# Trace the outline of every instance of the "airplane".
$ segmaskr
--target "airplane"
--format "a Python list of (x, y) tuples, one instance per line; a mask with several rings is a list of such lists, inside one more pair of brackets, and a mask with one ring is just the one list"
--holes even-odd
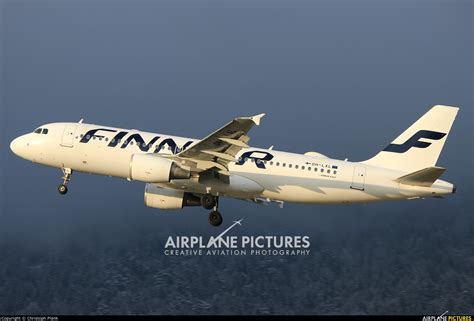
[(63, 173), (63, 182), (58, 187), (59, 194), (67, 194), (72, 172), (82, 172), (121, 178), (145, 183), (144, 200), (146, 206), (161, 209), (179, 209), (190, 206), (201, 206), (210, 211), (209, 223), (214, 226), (220, 226), (223, 220), (219, 208), (219, 197), (227, 197), (250, 201), (260, 204), (276, 202), (283, 206), (283, 202), (314, 204), (348, 204), (395, 200), (406, 200), (433, 197), (441, 198), (447, 194), (456, 193), (456, 186), (439, 178), (447, 168), (435, 166), (459, 108), (439, 105), (433, 107), (385, 148), (370, 159), (360, 162), (332, 159), (318, 152), (299, 154), (268, 149), (250, 147), (248, 134), (251, 128), (259, 125), (264, 114), (248, 117), (238, 117), (201, 140), (84, 123), (59, 122), (46, 124), (13, 140), (9, 146), (15, 155), (32, 162), (61, 169)]

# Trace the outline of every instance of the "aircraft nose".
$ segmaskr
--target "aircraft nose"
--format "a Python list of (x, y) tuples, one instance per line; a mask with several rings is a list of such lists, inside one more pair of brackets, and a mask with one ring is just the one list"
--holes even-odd
[(18, 155), (18, 148), (19, 142), (19, 138), (16, 138), (12, 140), (10, 144), (10, 148), (12, 152), (16, 155)]
[(25, 140), (23, 137), (23, 135), (12, 140), (10, 144), (10, 148), (15, 155), (22, 157), (21, 155), (22, 151), (26, 146)]

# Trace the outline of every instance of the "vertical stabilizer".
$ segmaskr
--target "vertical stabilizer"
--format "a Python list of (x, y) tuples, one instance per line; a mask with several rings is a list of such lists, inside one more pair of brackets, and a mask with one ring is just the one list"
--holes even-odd
[(459, 109), (458, 107), (454, 107), (439, 105), (433, 107), (406, 130), (384, 149), (372, 158), (362, 163), (387, 168), (408, 172), (412, 172), (426, 168), (435, 166)]

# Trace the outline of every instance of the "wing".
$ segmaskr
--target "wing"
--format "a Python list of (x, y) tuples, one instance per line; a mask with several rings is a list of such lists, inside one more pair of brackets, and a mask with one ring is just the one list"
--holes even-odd
[(212, 169), (217, 170), (220, 174), (229, 175), (228, 168), (228, 163), (236, 161), (235, 157), (242, 148), (247, 148), (250, 137), (246, 135), (254, 125), (259, 125), (264, 113), (251, 117), (242, 117), (236, 118), (221, 128), (199, 141), (191, 145), (186, 149), (175, 156), (181, 163), (191, 167), (194, 172), (201, 172)]

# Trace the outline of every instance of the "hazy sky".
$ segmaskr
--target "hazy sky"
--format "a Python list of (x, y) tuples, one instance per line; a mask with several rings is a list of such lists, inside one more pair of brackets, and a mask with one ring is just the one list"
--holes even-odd
[[(433, 105), (444, 104), (462, 107), (438, 164), (448, 168), (442, 179), (456, 183), (459, 192), (442, 200), (431, 199), (417, 202), (400, 202), (359, 206), (310, 206), (290, 205), (283, 209), (259, 206), (239, 201), (223, 201), (221, 208), (225, 221), (244, 217), (249, 228), (296, 232), (308, 230), (321, 232), (367, 224), (380, 224), (383, 229), (402, 217), (396, 213), (415, 212), (429, 224), (433, 216), (441, 216), (460, 208), (472, 208), (472, 126), (473, 122), (472, 107), (472, 1), (72, 1), (5, 1), (1, 2), (1, 158), (2, 170), (0, 228), (5, 236), (35, 241), (49, 237), (70, 238), (85, 231), (115, 232), (118, 228), (126, 234), (151, 224), (157, 228), (208, 232), (207, 211), (199, 208), (186, 209), (181, 213), (165, 213), (143, 206), (143, 184), (83, 174), (74, 174), (67, 197), (60, 197), (55, 189), (61, 180), (61, 171), (35, 165), (14, 156), (9, 149), (9, 141), (43, 123), (84, 119), (88, 122), (198, 138), (203, 137), (234, 117), (268, 113), (261, 125), (251, 131), (251, 145), (295, 152), (318, 151), (331, 157), (364, 160), (378, 152)], [(462, 225), (467, 216), (460, 216), (458, 223)]]

